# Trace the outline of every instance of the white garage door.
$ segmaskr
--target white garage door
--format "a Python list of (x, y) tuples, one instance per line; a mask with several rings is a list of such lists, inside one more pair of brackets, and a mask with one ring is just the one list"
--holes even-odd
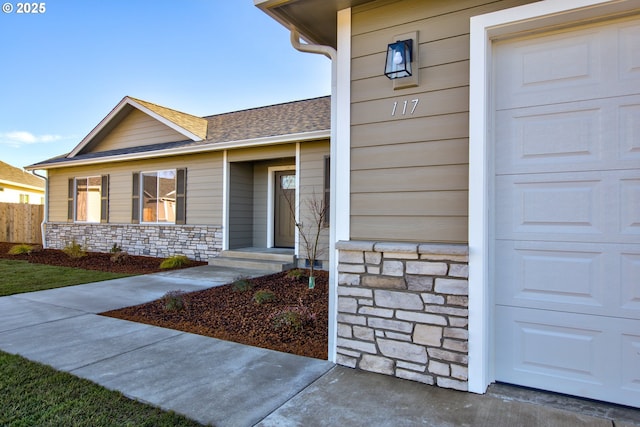
[(494, 46), (494, 78), (495, 126), (493, 198), (494, 205), (493, 276), (495, 295), (495, 375), (500, 381), (640, 407), (640, 19), (636, 17), (498, 42)]

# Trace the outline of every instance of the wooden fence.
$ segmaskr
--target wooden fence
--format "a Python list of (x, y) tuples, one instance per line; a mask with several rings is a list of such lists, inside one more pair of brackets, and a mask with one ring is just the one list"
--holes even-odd
[(42, 244), (41, 225), (44, 215), (44, 205), (5, 203), (0, 203), (0, 242)]

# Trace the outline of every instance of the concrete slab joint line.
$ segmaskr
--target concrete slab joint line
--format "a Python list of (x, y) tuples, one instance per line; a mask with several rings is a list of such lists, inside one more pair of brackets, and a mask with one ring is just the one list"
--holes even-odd
[[(338, 347), (338, 360), (345, 364), (353, 362), (353, 368), (334, 365), (330, 362), (262, 349), (173, 330), (96, 315), (82, 306), (104, 311), (120, 304), (142, 303), (161, 295), (178, 281), (160, 279), (167, 276), (181, 279), (181, 286), (196, 290), (216, 285), (217, 279), (202, 280), (204, 275), (233, 275), (237, 272), (205, 266), (157, 275), (140, 276), (56, 289), (0, 298), (0, 348), (95, 382), (132, 398), (183, 414), (199, 422), (218, 426), (351, 425), (388, 425), (402, 419), (403, 425), (470, 425), (503, 426), (524, 425), (611, 426), (611, 420), (553, 408), (544, 402), (536, 405), (505, 398), (456, 392), (442, 387), (463, 389), (467, 377), (466, 354), (437, 347), (438, 339), (465, 342), (466, 329), (449, 325), (445, 316), (430, 315), (429, 320), (443, 319), (445, 324), (417, 322), (412, 333), (428, 343), (423, 345), (406, 340), (412, 335), (388, 329), (389, 323), (378, 329), (367, 324), (368, 316), (345, 314), (341, 323), (355, 335)], [(353, 343), (370, 345), (362, 350), (345, 348)], [(601, 413), (616, 419), (621, 409)], [(635, 424), (627, 419), (613, 425), (628, 427)], [(351, 297), (362, 300), (361, 293), (356, 291)], [(104, 295), (110, 295), (110, 301), (102, 302)], [(166, 375), (179, 370), (181, 375)], [(241, 403), (241, 408), (228, 402)]]

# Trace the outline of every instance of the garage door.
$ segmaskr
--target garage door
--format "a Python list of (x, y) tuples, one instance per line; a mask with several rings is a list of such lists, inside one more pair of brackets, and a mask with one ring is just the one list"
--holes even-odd
[(494, 44), (494, 100), (495, 110), (493, 202), (492, 278), (495, 292), (495, 376), (499, 381), (640, 407), (640, 18), (635, 17), (501, 41)]

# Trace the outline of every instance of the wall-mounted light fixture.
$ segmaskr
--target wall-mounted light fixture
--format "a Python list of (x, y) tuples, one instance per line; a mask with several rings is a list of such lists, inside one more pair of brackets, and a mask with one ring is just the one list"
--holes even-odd
[(402, 40), (389, 44), (387, 50), (387, 55), (384, 74), (390, 79), (394, 79), (412, 76), (412, 58), (413, 42), (412, 38), (407, 40)]
[(418, 86), (419, 82), (419, 50), (418, 31), (415, 32), (393, 36), (392, 43), (388, 44), (386, 58), (384, 74), (393, 81), (393, 86), (394, 90)]

